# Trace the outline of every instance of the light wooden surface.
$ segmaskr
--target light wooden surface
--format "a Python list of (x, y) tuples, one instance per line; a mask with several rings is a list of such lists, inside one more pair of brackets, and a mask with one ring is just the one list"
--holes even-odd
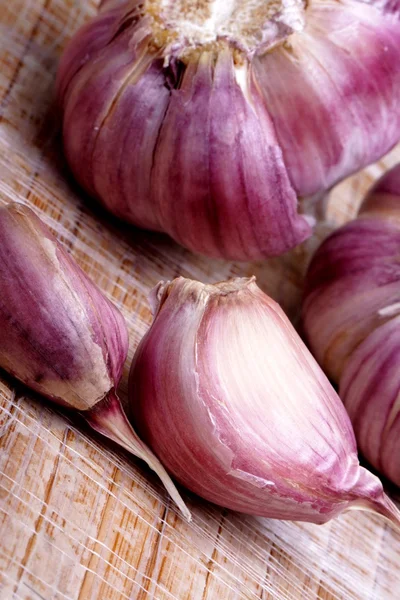
[[(186, 495), (194, 516), (191, 526), (182, 521), (160, 485), (143, 465), (91, 434), (83, 425), (32, 397), (5, 374), (0, 374), (0, 600), (114, 600), (155, 598), (159, 600), (297, 599), (387, 599), (400, 597), (400, 538), (377, 516), (352, 512), (323, 527), (247, 517), (228, 512)], [(95, 12), (95, 2), (87, 0), (0, 0), (0, 203), (15, 199), (33, 205), (85, 270), (123, 311), (130, 328), (130, 357), (152, 319), (145, 296), (156, 282), (181, 274), (205, 281), (217, 281), (232, 275), (257, 275), (260, 286), (283, 304), (290, 316), (296, 321), (304, 266), (317, 238), (282, 259), (256, 264), (226, 263), (192, 255), (162, 236), (144, 233), (119, 223), (86, 199), (69, 178), (60, 150), (51, 108), (55, 69), (63, 47), (77, 27)], [(330, 216), (336, 223), (350, 217), (367, 186), (400, 155), (400, 150), (333, 190)], [(121, 386), (121, 397), (126, 397), (128, 361)]]

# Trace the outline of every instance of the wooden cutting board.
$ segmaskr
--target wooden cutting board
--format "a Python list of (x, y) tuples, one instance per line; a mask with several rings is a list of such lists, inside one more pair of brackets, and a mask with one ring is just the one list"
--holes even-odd
[[(180, 517), (156, 478), (140, 463), (94, 435), (79, 422), (37, 400), (5, 375), (0, 373), (0, 600), (114, 600), (155, 598), (159, 600), (297, 599), (384, 599), (400, 597), (400, 537), (378, 517), (353, 511), (324, 526), (281, 522), (238, 515), (203, 502), (191, 495), (185, 495), (195, 518), (189, 526)], [(182, 275), (212, 282), (234, 276), (256, 274), (260, 286), (281, 303), (291, 318), (297, 319), (304, 270), (311, 251), (330, 227), (318, 226), (319, 236), (283, 258), (251, 264), (228, 263), (195, 256), (163, 236), (141, 232), (118, 222), (86, 198), (71, 180), (63, 160), (51, 110), (55, 71), (63, 47), (76, 29), (96, 11), (96, 2), (87, 0), (0, 0), (0, 203), (17, 200), (33, 205), (84, 269), (122, 311), (130, 327), (130, 358), (152, 319), (146, 297), (157, 281)], [(333, 225), (350, 218), (369, 184), (400, 157), (399, 148), (381, 162), (338, 186), (332, 194), (328, 212)], [(121, 386), (121, 396), (126, 397), (128, 360)]]

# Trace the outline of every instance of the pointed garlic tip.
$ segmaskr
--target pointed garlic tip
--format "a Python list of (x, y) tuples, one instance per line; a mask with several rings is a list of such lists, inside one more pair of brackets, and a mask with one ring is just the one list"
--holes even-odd
[(190, 522), (192, 518), (191, 514), (182, 498), (162, 464), (154, 454), (138, 436), (130, 424), (122, 407), (121, 402), (113, 389), (104, 399), (90, 410), (82, 413), (85, 418), (91, 427), (115, 442), (132, 454), (142, 460), (157, 474), (170, 496), (182, 513), (185, 519)]
[(373, 474), (361, 467), (361, 474), (358, 487), (360, 498), (350, 505), (347, 510), (360, 510), (374, 513), (380, 515), (390, 522), (393, 527), (400, 533), (400, 510), (392, 500), (384, 493), (381, 485), (377, 485), (376, 482), (379, 481)]
[(55, 402), (80, 411), (92, 427), (143, 460), (156, 472), (185, 517), (190, 521), (190, 514), (171, 479), (159, 461), (140, 439), (129, 424), (115, 391), (120, 379), (128, 348), (128, 334), (124, 318), (114, 305), (108, 301), (68, 254), (32, 210), (21, 204), (14, 203), (0, 209), (0, 366), (31, 388)]
[(395, 528), (398, 533), (400, 533), (400, 514), (399, 509), (396, 504), (392, 501), (385, 494), (383, 498), (380, 502), (371, 502), (370, 507), (370, 511), (374, 513), (378, 514), (384, 517)]
[(158, 309), (152, 326), (140, 344), (130, 369), (129, 398), (134, 422), (141, 436), (175, 478), (193, 492), (219, 505), (245, 513), (276, 518), (323, 523), (351, 506), (375, 504), (378, 512), (389, 512), (380, 481), (358, 464), (354, 436), (348, 417), (340, 400), (279, 306), (259, 289), (254, 278), (239, 278), (216, 284), (204, 284), (181, 277), (163, 286)]
[(291, 0), (206, 0), (149, 0), (142, 2), (103, 0), (100, 14), (80, 30), (68, 46), (61, 61), (57, 81), (57, 94), (62, 112), (64, 150), (72, 172), (83, 187), (117, 216), (141, 227), (164, 232), (189, 249), (202, 254), (236, 260), (250, 260), (280, 255), (308, 239), (312, 232), (312, 222), (297, 211), (297, 199), (322, 192), (347, 175), (376, 160), (400, 139), (400, 118), (397, 103), (400, 74), (400, 22), (376, 3), (338, 2)]

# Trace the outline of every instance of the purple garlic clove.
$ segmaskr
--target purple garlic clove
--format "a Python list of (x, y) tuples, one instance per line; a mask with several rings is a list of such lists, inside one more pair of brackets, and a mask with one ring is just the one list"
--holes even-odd
[(340, 399), (279, 306), (258, 288), (254, 279), (235, 279), (214, 285), (179, 278), (157, 288), (158, 304), (153, 325), (140, 344), (131, 367), (129, 389), (130, 405), (137, 430), (174, 477), (189, 489), (206, 499), (225, 507), (246, 513), (273, 518), (324, 523), (344, 511), (355, 508), (374, 511), (386, 517), (398, 526), (400, 513), (384, 493), (380, 480), (359, 465), (351, 423)]
[(188, 519), (190, 514), (169, 477), (159, 461), (138, 437), (129, 424), (115, 391), (120, 379), (128, 348), (128, 333), (123, 316), (111, 302), (107, 300), (57, 241), (41, 220), (26, 206), (14, 203), (0, 209), (0, 366), (38, 393), (59, 404), (81, 412), (92, 427), (142, 459), (158, 474), (173, 498)]

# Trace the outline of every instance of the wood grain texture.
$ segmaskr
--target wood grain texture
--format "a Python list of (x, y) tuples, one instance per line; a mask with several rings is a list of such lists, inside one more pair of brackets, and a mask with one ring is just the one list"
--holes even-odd
[[(377, 516), (352, 512), (322, 527), (247, 517), (225, 511), (186, 494), (194, 518), (192, 525), (183, 522), (155, 477), (140, 463), (107, 444), (65, 413), (58, 413), (3, 374), (0, 383), (0, 600), (117, 600), (130, 599), (187, 600), (280, 599), (368, 600), (400, 597), (400, 538)], [(255, 274), (261, 287), (281, 303), (292, 319), (296, 320), (304, 270), (312, 250), (331, 227), (351, 217), (368, 185), (400, 156), (399, 149), (361, 174), (342, 183), (332, 193), (328, 212), (331, 224), (319, 224), (317, 237), (283, 258), (251, 264), (228, 263), (195, 256), (160, 235), (142, 232), (118, 222), (88, 200), (71, 180), (60, 150), (59, 135), (52, 103), (55, 71), (62, 49), (77, 27), (96, 12), (96, 2), (79, 0), (0, 0), (0, 203), (18, 199), (34, 207), (85, 270), (123, 312), (130, 329), (130, 350), (121, 385), (121, 396), (126, 397), (127, 373), (133, 352), (152, 319), (146, 297), (157, 282), (180, 274), (212, 282), (232, 276)]]

